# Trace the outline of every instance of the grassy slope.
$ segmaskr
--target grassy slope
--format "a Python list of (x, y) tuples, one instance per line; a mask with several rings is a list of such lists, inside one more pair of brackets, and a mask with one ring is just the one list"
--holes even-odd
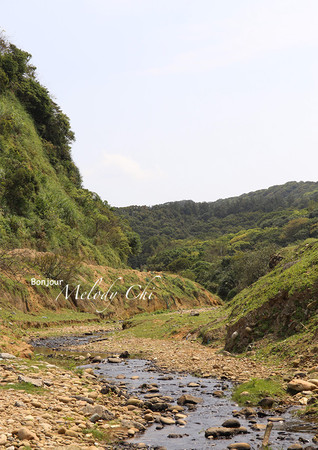
[[(130, 332), (137, 336), (160, 337), (177, 335), (184, 338), (190, 332), (193, 338), (198, 338), (202, 343), (210, 345), (225, 346), (226, 350), (243, 353), (251, 349), (257, 350), (256, 357), (263, 358), (271, 358), (274, 362), (283, 359), (291, 360), (299, 357), (305, 360), (309, 358), (317, 359), (318, 349), (318, 240), (312, 239), (298, 245), (287, 247), (281, 251), (282, 260), (274, 269), (251, 286), (240, 293), (230, 302), (212, 311), (202, 311), (198, 317), (193, 317), (188, 314), (181, 316), (165, 313), (158, 315), (144, 315), (136, 316), (131, 322)], [(238, 337), (232, 337), (234, 332), (238, 333)]]
[[(38, 191), (30, 204), (27, 212), (18, 214), (11, 210), (4, 199), (0, 206), (0, 304), (3, 320), (15, 322), (19, 319), (24, 322), (51, 322), (59, 319), (51, 312), (69, 308), (71, 313), (63, 312), (64, 320), (78, 320), (76, 312), (93, 313), (96, 308), (90, 301), (54, 300), (61, 289), (41, 286), (31, 286), (30, 281), (33, 277), (40, 279), (63, 279), (65, 284), (75, 287), (79, 282), (84, 290), (90, 290), (97, 278), (104, 277), (101, 291), (106, 292), (109, 286), (121, 275), (125, 280), (117, 286), (119, 295), (108, 310), (120, 317), (127, 317), (134, 313), (159, 308), (177, 308), (185, 305), (190, 307), (217, 302), (216, 298), (195, 283), (177, 276), (163, 275), (154, 301), (128, 302), (124, 295), (129, 286), (139, 284), (144, 288), (153, 274), (128, 270), (121, 253), (121, 246), (125, 241), (117, 219), (107, 206), (94, 201), (94, 194), (76, 187), (63, 170), (54, 168), (50, 161), (44, 142), (39, 136), (32, 120), (14, 94), (8, 91), (0, 96), (0, 194), (4, 193), (8, 167), (15, 167), (16, 163), (25, 165), (34, 176), (38, 185)], [(29, 313), (38, 314), (37, 319), (29, 317)], [(104, 304), (100, 301), (97, 309), (103, 309)], [(84, 314), (83, 319), (93, 318)], [(97, 208), (93, 216), (92, 208)]]
[[(268, 274), (236, 296), (228, 306), (229, 318), (229, 325), (226, 340), (226, 349), (244, 351), (251, 342), (254, 346), (260, 340), (270, 336), (275, 340), (283, 340), (287, 338), (296, 341), (298, 336), (306, 335), (312, 343), (317, 342), (318, 335), (317, 331), (318, 319), (318, 302), (317, 298), (318, 290), (318, 241), (313, 239), (302, 244), (284, 249), (281, 253), (283, 257), (282, 261)], [(237, 338), (232, 338), (235, 331), (239, 332)]]
[(89, 238), (85, 228), (89, 225), (85, 223), (87, 218), (84, 210), (80, 203), (75, 201), (75, 195), (85, 194), (83, 190), (76, 190), (74, 186), (65, 173), (56, 171), (51, 164), (43, 143), (36, 130), (33, 122), (20, 103), (12, 93), (5, 93), (0, 98), (0, 123), (10, 122), (10, 129), (0, 134), (0, 172), (3, 180), (5, 176), (5, 169), (16, 163), (26, 165), (35, 177), (39, 187), (37, 195), (32, 207), (27, 214), (22, 215), (0, 211), (0, 246), (5, 246), (10, 248), (25, 247), (47, 250), (59, 250), (65, 252), (79, 253), (85, 258), (98, 260), (102, 263), (119, 267), (123, 265), (118, 254), (112, 246), (104, 242), (102, 252), (94, 243), (93, 239)]
[[(77, 299), (73, 296), (67, 300), (62, 295), (56, 300), (61, 290), (59, 286), (46, 287), (31, 284), (31, 279), (45, 280), (49, 274), (51, 259), (47, 259), (47, 254), (28, 250), (13, 252), (9, 259), (11, 266), (7, 261), (7, 268), (0, 273), (0, 306), (6, 311), (15, 311), (15, 316), (20, 317), (22, 313), (37, 313), (48, 317), (48, 312), (43, 313), (44, 310), (58, 311), (67, 308), (74, 311), (92, 313), (97, 309), (102, 310), (107, 306), (107, 314), (111, 317), (124, 318), (138, 312), (151, 311), (158, 309), (174, 309), (206, 305), (215, 305), (220, 303), (219, 299), (211, 294), (196, 283), (173, 275), (160, 274), (161, 278), (156, 279), (154, 283), (150, 283), (156, 273), (140, 272), (129, 269), (119, 269), (80, 262), (75, 267), (69, 266), (67, 260), (63, 271), (59, 274), (59, 278), (64, 279), (64, 285), (68, 284), (70, 292), (80, 284), (80, 294), (90, 291), (97, 280), (102, 278), (102, 282), (93, 290), (91, 297), (99, 290), (104, 294), (110, 289), (117, 294), (111, 302), (99, 301), (94, 302), (85, 295), (83, 300)], [(143, 291), (150, 282), (146, 292), (153, 292), (152, 298), (129, 300)], [(133, 294), (128, 295), (129, 299), (126, 298), (127, 289), (134, 285)], [(64, 259), (58, 259), (57, 262), (61, 267), (64, 263)], [(120, 276), (122, 280), (115, 282)], [(114, 288), (110, 286), (115, 283)]]

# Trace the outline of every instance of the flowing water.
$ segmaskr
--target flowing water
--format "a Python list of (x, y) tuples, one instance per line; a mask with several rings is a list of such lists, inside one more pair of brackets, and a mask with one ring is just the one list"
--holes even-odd
[[(252, 429), (253, 423), (266, 425), (269, 416), (277, 417), (272, 410), (259, 410), (259, 416), (250, 420), (239, 417), (240, 424), (248, 429), (248, 433), (238, 435), (230, 439), (224, 439), (210, 440), (205, 437), (205, 429), (215, 426), (221, 426), (225, 420), (233, 418), (232, 411), (242, 409), (231, 400), (231, 392), (233, 385), (230, 381), (207, 378), (201, 379), (188, 374), (172, 373), (163, 372), (154, 366), (152, 362), (138, 359), (128, 359), (118, 363), (110, 363), (106, 361), (101, 363), (82, 367), (94, 367), (96, 374), (121, 387), (126, 389), (130, 395), (146, 400), (149, 393), (144, 385), (158, 385), (158, 395), (171, 397), (170, 404), (176, 404), (178, 398), (184, 394), (189, 394), (202, 399), (201, 403), (190, 409), (185, 406), (184, 413), (188, 415), (185, 426), (175, 425), (169, 425), (163, 426), (158, 422), (153, 423), (144, 433), (136, 435), (128, 441), (132, 444), (143, 442), (150, 448), (161, 446), (169, 450), (226, 449), (228, 445), (237, 442), (249, 443), (252, 449), (257, 449), (261, 447), (264, 431), (256, 431)], [(295, 417), (293, 409), (278, 414), (284, 421), (275, 422), (270, 438), (270, 449), (286, 449), (293, 444), (300, 444), (303, 448), (318, 449), (317, 445), (313, 444), (312, 439), (318, 432), (318, 423), (306, 422)], [(74, 346), (74, 341), (69, 337), (60, 339), (54, 338), (56, 342)], [(79, 338), (75, 338), (79, 344), (97, 337), (86, 336)], [(216, 391), (223, 391), (224, 397), (217, 397), (212, 393)], [(200, 386), (188, 387), (188, 383), (196, 383)], [(54, 346), (61, 349), (62, 345)], [(115, 378), (120, 375), (122, 379)], [(46, 343), (42, 340), (41, 345)]]

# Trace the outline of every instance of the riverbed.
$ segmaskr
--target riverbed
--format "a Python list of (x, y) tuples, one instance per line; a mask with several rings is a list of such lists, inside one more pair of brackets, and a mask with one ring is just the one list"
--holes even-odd
[[(151, 361), (140, 359), (124, 359), (116, 363), (110, 363), (106, 359), (98, 364), (88, 365), (83, 367), (93, 367), (96, 374), (117, 385), (122, 390), (127, 390), (129, 396), (135, 396), (147, 402), (155, 397), (162, 398), (170, 405), (176, 405), (178, 400), (182, 395), (188, 394), (199, 398), (203, 401), (195, 405), (185, 405), (182, 414), (186, 415), (183, 424), (162, 425), (160, 419), (154, 415), (155, 421), (142, 433), (136, 435), (128, 441), (132, 444), (143, 443), (150, 448), (161, 446), (169, 450), (189, 449), (226, 449), (228, 445), (237, 442), (243, 442), (249, 444), (252, 449), (260, 448), (264, 434), (264, 428), (269, 420), (275, 420), (270, 439), (270, 445), (272, 449), (286, 449), (293, 444), (297, 444), (304, 448), (318, 448), (312, 443), (312, 439), (317, 433), (317, 424), (303, 421), (297, 418), (293, 409), (279, 410), (279, 414), (273, 410), (264, 410), (257, 407), (255, 417), (238, 417), (241, 426), (246, 428), (247, 432), (228, 439), (216, 439), (210, 440), (205, 437), (205, 430), (210, 427), (221, 426), (225, 420), (233, 419), (233, 412), (242, 409), (231, 400), (231, 392), (233, 388), (233, 383), (226, 379), (200, 378), (184, 373), (162, 371)], [(61, 338), (47, 341), (48, 346), (64, 352), (65, 347), (76, 343), (80, 345), (94, 339), (101, 339), (99, 335)], [(164, 411), (163, 416), (175, 417), (170, 411), (167, 415)], [(42, 340), (41, 345), (45, 346), (46, 341)], [(277, 420), (278, 415), (283, 420)]]

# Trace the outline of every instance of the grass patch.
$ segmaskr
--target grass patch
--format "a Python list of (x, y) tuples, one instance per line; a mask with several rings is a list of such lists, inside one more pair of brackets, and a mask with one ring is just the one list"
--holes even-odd
[[(83, 364), (83, 362), (78, 361), (70, 357), (71, 358), (65, 358), (65, 356), (59, 356), (58, 354), (54, 355), (54, 351), (52, 349), (52, 351), (48, 353), (55, 356), (49, 356), (45, 354), (39, 353), (35, 353), (32, 358), (30, 362), (39, 361), (43, 361), (55, 365), (64, 369), (73, 371), (74, 372), (78, 375), (82, 375), (83, 373), (83, 369), (78, 368), (79, 365)], [(74, 356), (78, 356), (75, 353)]]
[(52, 322), (56, 323), (66, 321), (83, 321), (97, 318), (96, 314), (64, 309), (59, 311), (55, 311), (44, 309), (39, 313), (25, 313), (17, 309), (15, 310), (1, 310), (1, 319), (5, 321), (16, 322), (29, 322), (48, 323)]
[[(242, 384), (235, 388), (233, 392), (232, 399), (241, 405), (250, 404), (257, 405), (260, 400), (265, 397), (282, 398), (286, 393), (284, 389), (283, 389), (279, 380), (269, 379), (260, 379), (254, 378), (247, 382)], [(250, 394), (242, 396), (241, 393), (243, 392), (247, 392)]]
[(176, 334), (181, 333), (185, 335), (196, 330), (209, 323), (218, 316), (219, 316), (222, 308), (213, 308), (213, 309), (201, 312), (198, 316), (192, 316), (188, 313), (164, 311), (149, 313), (145, 313), (139, 314), (129, 319), (129, 327), (122, 332), (124, 334), (128, 334), (137, 337), (141, 337), (157, 339), (163, 339), (175, 336)]
[(302, 410), (298, 411), (299, 416), (304, 418), (305, 417), (311, 419), (315, 418), (317, 421), (318, 417), (318, 399), (316, 399), (315, 402), (307, 406), (306, 406), (305, 410)]
[(107, 443), (111, 443), (112, 440), (109, 433), (104, 431), (102, 431), (97, 428), (87, 428), (82, 430), (85, 435), (90, 434), (95, 438), (93, 439), (100, 441), (104, 441)]
[(32, 383), (24, 382), (20, 382), (18, 383), (10, 383), (2, 385), (0, 385), (0, 389), (5, 390), (13, 389), (16, 390), (23, 390), (28, 393), (32, 393), (43, 394), (48, 391), (48, 390), (42, 387), (38, 387), (33, 385)]

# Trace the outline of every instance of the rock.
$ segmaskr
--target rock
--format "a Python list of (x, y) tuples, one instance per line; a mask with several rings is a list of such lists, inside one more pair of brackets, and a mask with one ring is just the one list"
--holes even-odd
[(147, 399), (153, 399), (161, 397), (161, 395), (157, 393), (148, 393), (150, 394), (145, 394), (144, 398), (145, 397)]
[(262, 424), (256, 423), (252, 425), (251, 424), (251, 428), (256, 431), (262, 431), (266, 429), (266, 424)]
[(75, 395), (77, 396), (73, 396), (76, 400), (81, 401), (82, 401), (86, 402), (90, 404), (94, 404), (94, 403), (93, 399), (83, 396), (81, 396)]
[(287, 449), (288, 450), (294, 450), (298, 449), (299, 450), (303, 449), (303, 446), (299, 444), (294, 444), (290, 445)]
[(191, 311), (190, 314), (190, 316), (198, 316), (201, 314), (197, 311)]
[(131, 376), (132, 381), (133, 380), (135, 380), (139, 379), (139, 376), (138, 375), (133, 375), (135, 376)]
[(78, 433), (72, 430), (68, 430), (65, 432), (65, 436), (74, 437), (78, 437)]
[(276, 423), (277, 422), (284, 422), (285, 420), (284, 418), (280, 417), (269, 417), (268, 420), (270, 422)]
[(229, 419), (225, 421), (222, 425), (222, 427), (233, 428), (239, 428), (241, 426), (240, 422), (236, 419)]
[(299, 372), (295, 372), (293, 378), (297, 379), (300, 378), (306, 378), (306, 374), (305, 372), (297, 371)]
[(183, 436), (182, 434), (178, 434), (172, 433), (167, 436), (167, 437), (171, 439), (180, 438), (184, 437)]
[(41, 408), (42, 406), (42, 404), (40, 402), (36, 401), (31, 401), (31, 405), (35, 407), (36, 408)]
[(303, 397), (299, 399), (299, 403), (304, 406), (306, 406), (308, 403), (308, 399), (305, 397)]
[(21, 382), (29, 383), (33, 385), (34, 386), (38, 387), (42, 387), (43, 385), (43, 381), (40, 379), (32, 378), (27, 376), (19, 375), (18, 377), (18, 381)]
[(161, 415), (160, 419), (161, 423), (163, 423), (165, 425), (172, 425), (176, 423), (175, 420), (169, 417), (162, 417)]
[(191, 382), (186, 385), (189, 387), (200, 387), (200, 384), (199, 383)]
[(178, 419), (176, 422), (178, 425), (185, 426), (187, 422), (181, 419)]
[(26, 404), (22, 402), (18, 401), (16, 401), (14, 405), (16, 407), (26, 407)]
[(311, 391), (317, 389), (318, 387), (317, 385), (308, 381), (303, 380), (299, 379), (294, 379), (290, 381), (287, 386), (289, 390), (295, 391), (298, 392), (307, 391)]
[(275, 400), (271, 397), (266, 397), (262, 399), (258, 402), (258, 405), (264, 408), (271, 408), (273, 405)]
[(318, 379), (309, 379), (308, 382), (309, 382), (316, 385), (318, 389)]
[(0, 445), (5, 445), (7, 442), (7, 436), (5, 434), (1, 434), (0, 437)]
[(196, 397), (193, 396), (188, 394), (183, 394), (177, 401), (178, 405), (193, 404), (197, 404), (202, 402), (203, 401), (202, 398)]
[(131, 405), (139, 407), (143, 405), (143, 401), (137, 398), (129, 398), (127, 401), (126, 405)]
[(178, 419), (183, 419), (187, 418), (187, 415), (185, 414), (178, 413), (174, 416)]
[(36, 440), (38, 439), (35, 433), (31, 431), (25, 427), (21, 427), (17, 432), (18, 438), (21, 440)]
[(91, 359), (92, 363), (100, 363), (102, 361), (102, 357), (100, 356), (95, 356)]
[(154, 419), (153, 415), (149, 413), (144, 415), (144, 419), (148, 422), (152, 422)]
[(100, 419), (108, 420), (112, 420), (114, 418), (114, 414), (107, 410), (104, 406), (100, 405), (97, 405), (94, 407), (90, 405), (87, 405), (81, 409), (81, 412), (86, 416), (91, 416), (91, 417), (96, 414), (98, 415)]
[(167, 410), (169, 405), (165, 402), (161, 402), (153, 403), (149, 401), (150, 402), (145, 402), (144, 405), (149, 409), (154, 412), (160, 412), (165, 411)]
[(65, 427), (60, 427), (58, 430), (58, 434), (65, 434), (67, 430), (66, 429)]
[(230, 437), (236, 435), (236, 434), (245, 433), (248, 431), (245, 427), (234, 428), (220, 427), (211, 427), (206, 430), (205, 431), (205, 437), (207, 438), (212, 437), (215, 439), (222, 437)]
[(96, 399), (98, 397), (98, 393), (96, 392), (92, 392), (88, 393), (87, 397), (91, 399)]
[(213, 391), (212, 394), (214, 397), (220, 398), (224, 397), (224, 392), (220, 390), (215, 390), (217, 391)]
[(232, 444), (231, 444), (226, 448), (231, 449), (247, 449), (245, 450), (251, 449), (251, 446), (247, 443), (234, 443)]
[(246, 327), (245, 328), (245, 332), (247, 333), (251, 333), (252, 332), (252, 328), (248, 326)]
[(148, 391), (148, 392), (152, 393), (156, 393), (160, 391), (159, 390), (157, 387), (151, 387), (153, 388), (149, 388)]
[(9, 353), (0, 353), (0, 358), (5, 359), (14, 359), (17, 357)]
[(244, 408), (239, 411), (239, 415), (244, 415), (246, 417), (256, 416), (256, 410), (254, 408), (248, 407), (246, 407)]
[(169, 409), (169, 411), (177, 412), (181, 412), (185, 410), (184, 409), (182, 406), (178, 405), (170, 405), (168, 409)]
[(231, 338), (232, 340), (233, 338), (233, 340), (237, 338), (239, 334), (236, 330), (235, 332), (232, 333)]
[(71, 397), (63, 396), (58, 396), (57, 399), (58, 400), (63, 403), (68, 404), (68, 403), (72, 402), (73, 399)]
[(26, 415), (24, 418), (25, 421), (34, 421), (34, 417), (31, 415)]
[(123, 361), (119, 358), (110, 357), (106, 360), (110, 363), (120, 363)]
[(102, 418), (99, 416), (100, 415), (96, 413), (92, 415), (89, 420), (91, 421), (89, 422), (95, 423)]

